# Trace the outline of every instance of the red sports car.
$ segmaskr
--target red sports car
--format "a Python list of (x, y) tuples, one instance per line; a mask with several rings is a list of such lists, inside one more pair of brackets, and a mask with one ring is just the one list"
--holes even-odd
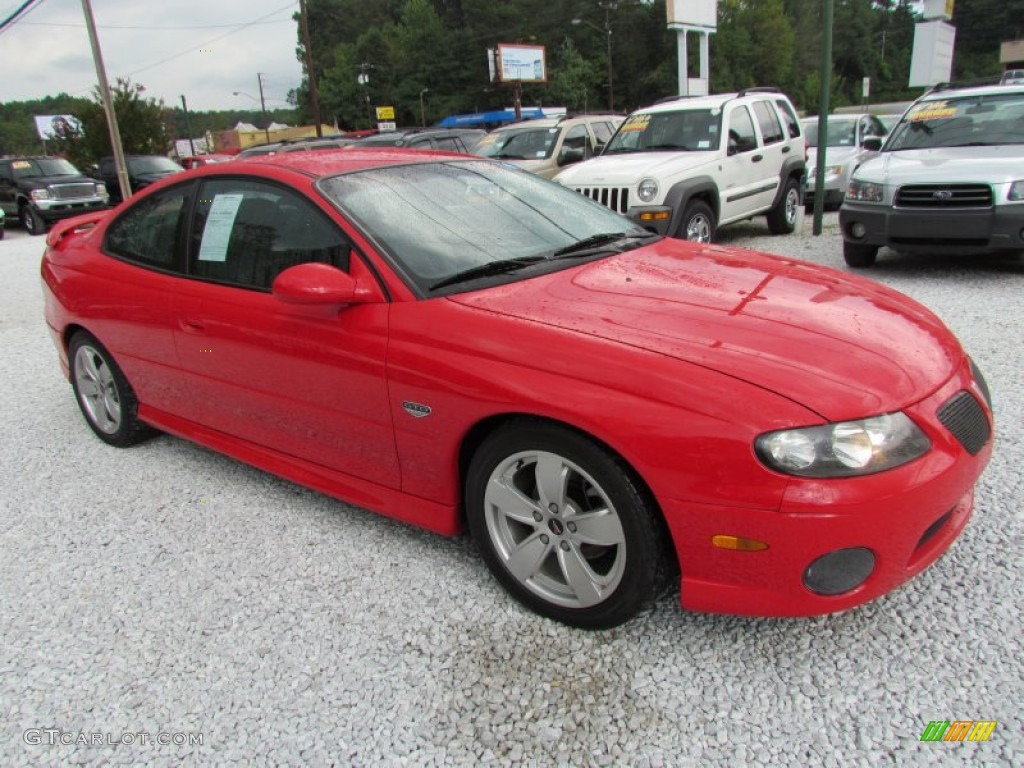
[(679, 574), (684, 608), (752, 615), (808, 615), (843, 610), (886, 593), (936, 561), (965, 527), (973, 507), (973, 486), (990, 458), (993, 424), (985, 380), (949, 330), (922, 305), (873, 282), (795, 260), (656, 236), (577, 193), (496, 162), (438, 153), (355, 149), (345, 152), (292, 153), (211, 166), (154, 184), (119, 209), (68, 221), (50, 232), (42, 266), (46, 319), (85, 420), (101, 441), (127, 447), (159, 430), (192, 440), (340, 499), (451, 536), (468, 527), (493, 573), (516, 598), (542, 614), (582, 627), (609, 627), (627, 620), (653, 598), (666, 578)]

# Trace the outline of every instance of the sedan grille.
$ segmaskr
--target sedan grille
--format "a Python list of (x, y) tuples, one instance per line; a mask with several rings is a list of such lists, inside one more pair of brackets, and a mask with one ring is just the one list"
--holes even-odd
[(92, 197), (96, 196), (96, 185), (93, 183), (73, 183), (71, 184), (59, 184), (51, 185), (50, 189), (55, 199), (60, 200), (69, 200)]
[(982, 184), (938, 184), (936, 185), (909, 185), (898, 188), (894, 204), (898, 207), (942, 209), (951, 208), (987, 208), (993, 205), (992, 187)]
[(971, 455), (977, 455), (990, 439), (991, 429), (983, 408), (968, 391), (962, 391), (948, 400), (939, 408), (937, 415), (940, 421), (956, 438)]
[(629, 203), (628, 198), (628, 188), (606, 187), (577, 187), (576, 191), (583, 195), (592, 199), (616, 212), (625, 214), (627, 212)]

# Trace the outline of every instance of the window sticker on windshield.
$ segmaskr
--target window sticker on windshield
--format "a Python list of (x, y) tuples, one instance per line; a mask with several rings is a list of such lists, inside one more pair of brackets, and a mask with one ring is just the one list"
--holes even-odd
[(708, 149), (711, 145), (710, 141), (706, 140), (700, 140), (697, 145), (699, 149)]
[(717, 134), (718, 130), (718, 125), (716, 124), (711, 124), (708, 128), (710, 134), (714, 135)]
[(620, 129), (621, 132), (638, 132), (643, 131), (648, 127), (650, 120), (650, 114), (641, 114), (632, 116), (624, 123)]
[(950, 106), (948, 101), (944, 100), (919, 104), (912, 107), (906, 118), (911, 121), (917, 121), (931, 119), (951, 118), (956, 116), (957, 110), (955, 106)]
[(546, 155), (546, 152), (542, 150), (535, 152), (535, 157), (543, 159)]
[(16, 161), (11, 164), (12, 168), (17, 170), (29, 168), (31, 167), (31, 163), (27, 161)]
[(244, 195), (240, 193), (216, 195), (211, 206), (204, 226), (198, 261), (217, 262), (225, 262), (233, 224)]
[(498, 138), (498, 134), (489, 134), (491, 135), (486, 135), (480, 138), (478, 142), (478, 146), (486, 146), (492, 144), (496, 142)]

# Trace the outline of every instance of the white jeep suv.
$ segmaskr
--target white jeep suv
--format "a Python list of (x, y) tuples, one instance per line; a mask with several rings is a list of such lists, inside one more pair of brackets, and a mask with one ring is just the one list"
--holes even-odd
[(806, 146), (800, 123), (788, 98), (775, 88), (751, 88), (739, 93), (693, 98), (674, 98), (634, 112), (626, 119), (600, 156), (562, 171), (554, 180), (634, 219), (640, 225), (658, 233), (694, 241), (711, 242), (719, 226), (766, 213), (770, 230), (777, 235), (794, 231), (806, 174)]
[(932, 89), (914, 103), (887, 137), (879, 155), (861, 165), (852, 177), (840, 214), (846, 264), (853, 267), (871, 267), (881, 246), (908, 252), (973, 254), (1024, 251), (1024, 83), (976, 87), (941, 86)]

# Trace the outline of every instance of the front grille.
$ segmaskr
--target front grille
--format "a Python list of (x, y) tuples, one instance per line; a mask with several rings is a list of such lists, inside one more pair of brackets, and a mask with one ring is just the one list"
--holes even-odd
[(49, 187), (55, 199), (60, 200), (71, 200), (92, 197), (96, 197), (96, 185), (92, 183), (73, 183), (69, 184), (56, 184)]
[(616, 212), (625, 214), (627, 212), (629, 203), (628, 198), (628, 188), (608, 187), (581, 187), (576, 189), (577, 192), (594, 200)]
[(981, 184), (933, 184), (931, 185), (909, 185), (898, 188), (894, 204), (898, 207), (939, 209), (956, 208), (990, 208), (993, 203), (991, 186)]
[(976, 455), (987, 443), (991, 435), (990, 425), (983, 409), (973, 395), (966, 391), (961, 391), (943, 404), (937, 411), (938, 419), (953, 435), (971, 455)]

